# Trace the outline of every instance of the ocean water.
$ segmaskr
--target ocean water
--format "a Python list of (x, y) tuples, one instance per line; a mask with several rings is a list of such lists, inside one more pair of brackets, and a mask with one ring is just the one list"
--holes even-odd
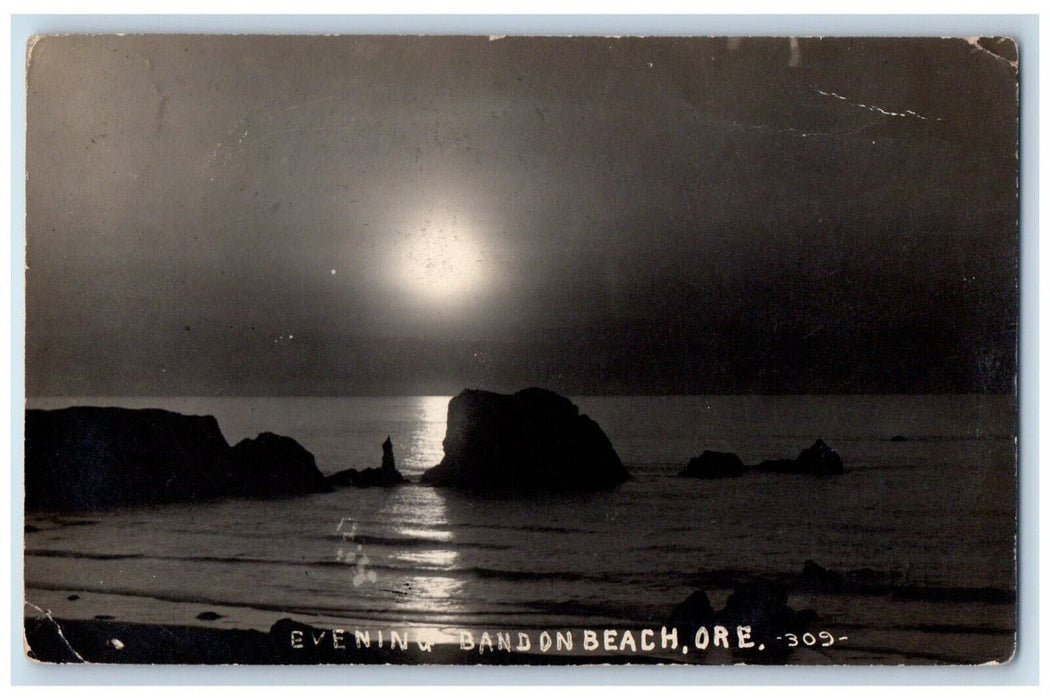
[[(525, 630), (658, 624), (696, 588), (705, 586), (717, 608), (736, 580), (798, 573), (807, 559), (836, 570), (869, 569), (893, 584), (931, 589), (1015, 591), (1016, 476), (1015, 401), (1009, 396), (698, 396), (690, 397), (578, 397), (573, 400), (603, 427), (634, 478), (616, 489), (592, 494), (488, 497), (412, 484), (393, 489), (351, 489), (279, 501), (232, 500), (71, 515), (30, 514), (26, 521), (26, 600), (59, 618), (88, 619), (102, 614), (124, 621), (267, 629), (279, 618), (291, 616), (310, 624), (420, 629), (440, 639), (454, 639), (458, 628)], [(30, 407), (51, 408), (86, 404), (165, 408), (185, 413), (215, 415), (230, 444), (267, 430), (292, 436), (313, 453), (322, 472), (379, 465), (382, 440), (391, 435), (398, 466), (411, 481), (441, 459), (448, 397), (306, 398), (96, 397), (29, 400)], [(811, 597), (794, 603), (817, 610), (823, 624), (853, 641), (834, 661), (964, 660), (998, 655), (1014, 630), (1014, 604), (963, 597), (901, 600), (885, 595)], [(737, 452), (746, 463), (794, 455), (820, 437), (840, 453), (849, 471), (833, 478), (758, 473), (721, 481), (677, 478), (687, 460), (705, 449)], [(201, 612), (218, 612), (218, 620), (198, 621)]]

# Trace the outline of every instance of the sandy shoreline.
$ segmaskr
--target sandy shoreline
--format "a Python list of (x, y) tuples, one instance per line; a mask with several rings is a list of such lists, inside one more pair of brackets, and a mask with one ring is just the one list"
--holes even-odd
[[(221, 629), (187, 625), (129, 623), (113, 620), (64, 620), (41, 614), (25, 617), (25, 652), (30, 659), (47, 663), (246, 665), (390, 664), (401, 665), (563, 665), (628, 664), (719, 665), (743, 663), (757, 665), (829, 665), (867, 663), (901, 663), (910, 665), (979, 664), (972, 654), (944, 654), (920, 644), (908, 650), (884, 646), (891, 641), (870, 638), (865, 645), (839, 649), (834, 654), (818, 649), (795, 649), (789, 654), (747, 653), (717, 649), (684, 655), (657, 649), (652, 652), (619, 653), (606, 651), (586, 652), (579, 645), (571, 652), (552, 650), (542, 653), (537, 650), (461, 648), (459, 644), (437, 643), (424, 647), (411, 638), (402, 646), (387, 637), (381, 645), (374, 636), (369, 649), (354, 646), (352, 632), (341, 639), (342, 645), (332, 644), (333, 627), (316, 627), (287, 618), (276, 621), (268, 631), (253, 629)], [(991, 639), (980, 633), (970, 640), (987, 651), (989, 642), (999, 649), (995, 658), (985, 658), (981, 661), (1008, 661), (1013, 644), (1012, 634), (993, 633)]]
[[(414, 642), (401, 647), (388, 642), (381, 648), (374, 639), (370, 648), (357, 648), (351, 643), (338, 650), (329, 644), (311, 645), (308, 635), (322, 630), (285, 618), (275, 623), (269, 632), (243, 629), (213, 629), (191, 626), (130, 623), (106, 620), (60, 620), (39, 616), (25, 618), (25, 641), (29, 658), (47, 663), (71, 663), (251, 665), (326, 664), (477, 665), (653, 664), (673, 660), (644, 654), (618, 655), (589, 655), (582, 653), (540, 653), (500, 650), (479, 653), (477, 649), (464, 650), (455, 644), (433, 644), (426, 651)], [(288, 642), (293, 629), (306, 631), (306, 643), (297, 648)]]

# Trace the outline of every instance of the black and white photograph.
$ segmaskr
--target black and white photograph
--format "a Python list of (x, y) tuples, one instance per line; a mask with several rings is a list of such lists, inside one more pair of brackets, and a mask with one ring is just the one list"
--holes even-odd
[(963, 666), (1010, 663), (1018, 649), (1019, 54), (1025, 48), (1009, 36), (920, 37), (87, 34), (34, 35), (25, 51), (24, 655), (44, 664), (205, 664)]

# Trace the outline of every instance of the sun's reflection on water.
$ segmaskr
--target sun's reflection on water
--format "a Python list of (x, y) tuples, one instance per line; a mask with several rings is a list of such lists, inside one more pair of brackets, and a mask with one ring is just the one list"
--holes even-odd
[(402, 537), (424, 540), (430, 542), (448, 542), (452, 540), (452, 533), (445, 530), (426, 528), (407, 528), (397, 527), (397, 534)]
[(414, 398), (413, 410), (415, 415), (414, 428), (408, 435), (402, 438), (404, 445), (400, 450), (398, 465), (407, 478), (415, 480), (427, 469), (438, 464), (443, 456), (443, 442), (446, 428), (448, 404), (451, 396), (425, 396)]
[(394, 539), (405, 542), (401, 548), (390, 551), (387, 555), (391, 570), (398, 572), (399, 580), (391, 582), (397, 591), (396, 608), (404, 610), (404, 621), (412, 626), (431, 627), (437, 623), (446, 623), (450, 617), (465, 618), (469, 612), (469, 603), (464, 590), (465, 583), (462, 574), (457, 572), (461, 565), (461, 555), (455, 547), (453, 533), (449, 528), (445, 498), (437, 489), (405, 487), (399, 490), (398, 498), (390, 504), (390, 521), (394, 523)]
[(449, 570), (453, 569), (458, 556), (454, 550), (432, 550), (430, 551), (402, 551), (393, 556), (393, 560), (407, 564), (437, 570)]
[[(449, 522), (445, 498), (437, 489), (409, 485), (398, 489), (385, 505), (385, 521), (392, 526), (391, 540), (399, 543), (375, 552), (375, 557), (384, 559), (385, 569), (383, 587), (393, 591), (394, 597), (390, 610), (417, 634), (439, 641), (452, 641), (446, 626), (451, 622), (468, 620), (472, 609), (465, 590), (466, 582), (464, 574), (458, 571), (462, 566), (461, 555), (454, 544), (455, 537)], [(412, 429), (395, 447), (398, 468), (411, 481), (417, 481), (422, 473), (442, 460), (449, 396), (414, 397)]]

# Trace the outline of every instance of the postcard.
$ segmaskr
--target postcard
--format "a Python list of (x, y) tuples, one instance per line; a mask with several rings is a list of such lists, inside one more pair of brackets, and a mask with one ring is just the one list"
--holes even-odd
[(1019, 158), (1018, 43), (1007, 37), (766, 37), (103, 35), (36, 35), (27, 49), (24, 653), (36, 662), (131, 664), (577, 664), (968, 665), (1009, 662), (1017, 651)]

